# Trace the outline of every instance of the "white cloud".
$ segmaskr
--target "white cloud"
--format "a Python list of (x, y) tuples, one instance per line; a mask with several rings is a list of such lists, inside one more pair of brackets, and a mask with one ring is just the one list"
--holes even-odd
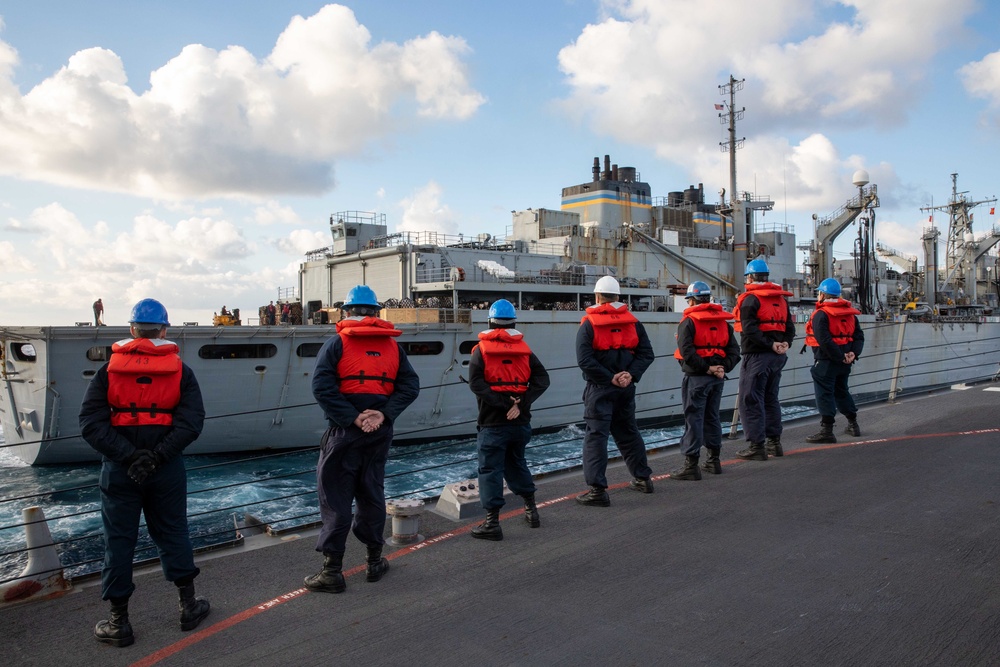
[(968, 63), (959, 70), (959, 75), (966, 90), (971, 96), (987, 99), (993, 108), (1000, 108), (1000, 50), (989, 54), (979, 61)]
[(293, 208), (289, 206), (285, 206), (274, 200), (269, 200), (262, 205), (254, 208), (253, 219), (256, 224), (263, 226), (278, 224), (283, 225), (298, 225), (304, 223)]
[(27, 258), (9, 241), (0, 241), (0, 268), (0, 275), (23, 272), (28, 273), (36, 271), (34, 263)]
[(457, 217), (446, 204), (441, 204), (442, 188), (436, 183), (432, 181), (411, 196), (401, 201), (399, 205), (402, 210), (401, 220), (396, 231), (419, 232), (435, 232), (453, 235), (457, 235), (459, 227)]
[(108, 49), (92, 48), (75, 53), (65, 66), (22, 96), (12, 81), (18, 54), (7, 44), (0, 41), (0, 173), (27, 179), (169, 199), (216, 196), (264, 196), (277, 193), (321, 193), (333, 187), (333, 165), (339, 157), (354, 154), (418, 116), (436, 120), (468, 119), (486, 100), (470, 86), (462, 58), (470, 51), (463, 39), (433, 33), (398, 44), (384, 42), (371, 46), (371, 36), (347, 7), (328, 5), (307, 19), (296, 15), (279, 37), (271, 54), (261, 60), (239, 45), (219, 51), (195, 44), (184, 47), (179, 54), (150, 75), (150, 89), (137, 95), (128, 85), (122, 60)]
[[(291, 232), (285, 237), (275, 239), (274, 246), (282, 252), (302, 258), (307, 252), (327, 247), (333, 242), (329, 232), (322, 232), (306, 229), (298, 229)], [(295, 271), (297, 274), (298, 263), (295, 263)]]
[[(841, 2), (778, 0), (743, 3), (720, 0), (661, 2), (654, 0), (620, 0), (603, 3), (609, 16), (599, 23), (586, 26), (575, 42), (559, 51), (559, 64), (572, 91), (562, 104), (563, 110), (596, 131), (628, 144), (652, 146), (658, 157), (678, 163), (699, 180), (713, 175), (728, 187), (727, 156), (714, 149), (723, 136), (712, 103), (722, 102), (713, 83), (725, 84), (731, 72), (747, 81), (737, 97), (737, 107), (747, 109), (740, 131), (749, 137), (738, 157), (743, 165), (752, 165), (757, 182), (765, 181), (770, 195), (783, 194), (791, 206), (807, 206), (822, 210), (838, 203), (853, 170), (865, 164), (865, 156), (840, 156), (828, 135), (817, 131), (818, 127), (899, 125), (931, 58), (958, 38), (964, 20), (976, 9), (973, 0), (927, 0), (916, 5), (909, 0), (845, 0)], [(739, 190), (755, 190), (743, 166)], [(800, 129), (800, 135), (777, 136), (778, 127)]]

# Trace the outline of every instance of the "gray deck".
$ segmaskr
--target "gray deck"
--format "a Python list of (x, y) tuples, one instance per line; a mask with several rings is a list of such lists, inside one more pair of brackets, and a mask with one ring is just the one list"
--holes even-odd
[[(467, 533), (476, 521), (457, 523), (429, 513), (420, 528), (431, 543), (390, 552), (392, 569), (380, 583), (367, 584), (359, 566), (349, 573), (347, 593), (336, 595), (301, 592), (302, 577), (317, 571), (321, 560), (309, 535), (273, 547), (236, 552), (203, 561), (197, 589), (212, 601), (213, 612), (199, 630), (183, 634), (178, 627), (174, 589), (156, 572), (139, 575), (130, 611), (137, 644), (122, 650), (98, 644), (90, 634), (107, 609), (93, 583), (60, 599), (20, 605), (0, 612), (0, 623), (8, 665), (210, 664), (215, 665), (651, 665), (998, 665), (1000, 654), (1000, 393), (982, 385), (963, 391), (945, 391), (896, 404), (867, 406), (861, 413), (862, 439), (839, 435), (840, 444), (815, 448), (803, 444), (816, 421), (785, 425), (786, 457), (765, 462), (736, 462), (731, 455), (742, 443), (726, 443), (724, 474), (695, 482), (658, 481), (654, 495), (642, 495), (624, 488), (629, 476), (619, 464), (610, 469), (612, 507), (580, 508), (571, 498), (585, 488), (579, 471), (540, 481), (542, 528), (531, 530), (514, 511), (502, 521), (506, 539), (497, 543), (474, 540)], [(651, 460), (658, 478), (680, 462), (675, 448)], [(351, 537), (345, 567), (362, 564), (364, 548)]]

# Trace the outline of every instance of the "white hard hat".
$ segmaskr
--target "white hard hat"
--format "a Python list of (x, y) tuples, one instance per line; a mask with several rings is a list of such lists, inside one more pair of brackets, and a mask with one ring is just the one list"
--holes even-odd
[(595, 285), (594, 292), (607, 294), (620, 295), (620, 287), (618, 282), (613, 276), (604, 276), (597, 281)]

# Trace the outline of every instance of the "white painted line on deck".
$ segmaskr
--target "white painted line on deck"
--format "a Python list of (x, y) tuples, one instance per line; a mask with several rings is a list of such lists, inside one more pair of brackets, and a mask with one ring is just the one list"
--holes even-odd
[(984, 391), (991, 392), (1000, 392), (1000, 387), (988, 387), (984, 389)]
[(953, 390), (967, 390), (972, 388), (972, 387), (966, 384), (956, 384), (949, 387)]

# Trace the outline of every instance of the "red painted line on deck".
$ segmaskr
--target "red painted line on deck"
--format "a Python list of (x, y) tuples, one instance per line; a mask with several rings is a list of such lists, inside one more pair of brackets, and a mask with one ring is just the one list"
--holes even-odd
[[(236, 614), (194, 633), (179, 641), (169, 645), (131, 664), (131, 667), (148, 667), (168, 658), (205, 639), (284, 603), (295, 599), (309, 592), (307, 588), (299, 588)], [(785, 451), (785, 456), (795, 455), (840, 448), (932, 438), (943, 438), (1000, 433), (1000, 428), (983, 429), (929, 434), (920, 434), (834, 443)], [(384, 556), (388, 560), (393, 560), (447, 540), (470, 532), (476, 526), (475, 522), (397, 550)], [(576, 498), (573, 493), (538, 503), (539, 509)], [(523, 510), (519, 508), (501, 514), (499, 519), (504, 520), (523, 515)], [(359, 565), (344, 572), (346, 578), (366, 571), (366, 565)], [(723, 461), (723, 466), (741, 463), (752, 463), (737, 458)], [(609, 486), (609, 490), (629, 487), (629, 482)], [(669, 478), (669, 474), (653, 475), (654, 481)]]

